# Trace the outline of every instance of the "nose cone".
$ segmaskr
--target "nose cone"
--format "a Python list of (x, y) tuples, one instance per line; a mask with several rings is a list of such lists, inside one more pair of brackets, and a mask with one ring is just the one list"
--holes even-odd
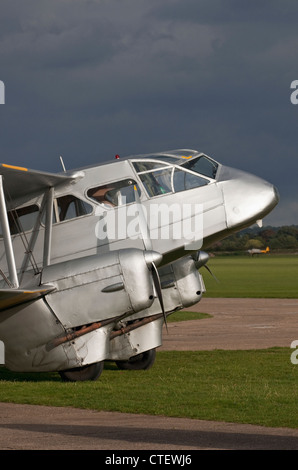
[(224, 167), (219, 177), (219, 184), (222, 188), (226, 213), (227, 228), (242, 227), (246, 227), (261, 219), (271, 212), (277, 204), (279, 200), (279, 195), (277, 189), (271, 184), (266, 181), (248, 173)]

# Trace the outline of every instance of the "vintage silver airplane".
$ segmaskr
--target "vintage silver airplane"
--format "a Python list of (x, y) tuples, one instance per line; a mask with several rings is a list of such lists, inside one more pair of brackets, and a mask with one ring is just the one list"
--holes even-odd
[(146, 369), (153, 364), (156, 350), (162, 343), (163, 326), (169, 314), (197, 303), (205, 291), (204, 282), (199, 271), (208, 261), (206, 250), (214, 242), (251, 225), (269, 213), (278, 202), (279, 196), (274, 186), (253, 175), (224, 166), (200, 152), (184, 149), (153, 154), (116, 158), (96, 166), (53, 174), (5, 164), (0, 164), (0, 217), (1, 227), (0, 250), (0, 340), (5, 344), (5, 366), (12, 371), (58, 371), (63, 379), (72, 381), (95, 380), (102, 373), (104, 361), (115, 361), (119, 368)]

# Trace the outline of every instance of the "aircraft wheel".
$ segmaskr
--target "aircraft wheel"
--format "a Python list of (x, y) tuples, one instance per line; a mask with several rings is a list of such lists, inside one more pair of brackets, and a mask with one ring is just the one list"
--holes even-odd
[(140, 354), (132, 357), (127, 361), (115, 361), (118, 368), (122, 370), (147, 370), (152, 367), (155, 361), (156, 355), (156, 351), (155, 349), (151, 349)]
[(73, 382), (80, 381), (94, 381), (98, 379), (102, 372), (104, 367), (104, 361), (100, 362), (81, 367), (64, 371), (60, 371), (59, 373), (63, 381), (69, 381)]

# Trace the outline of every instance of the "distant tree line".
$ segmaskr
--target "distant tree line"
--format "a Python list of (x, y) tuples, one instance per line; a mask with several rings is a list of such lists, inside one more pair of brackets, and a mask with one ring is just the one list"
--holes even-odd
[(252, 248), (256, 248), (265, 249), (268, 245), (271, 251), (287, 251), (298, 250), (298, 226), (291, 225), (293, 226), (273, 227), (269, 226), (261, 228), (257, 227), (246, 229), (236, 234), (232, 235), (221, 241), (214, 244), (208, 251), (221, 252), (229, 252), (246, 251)]

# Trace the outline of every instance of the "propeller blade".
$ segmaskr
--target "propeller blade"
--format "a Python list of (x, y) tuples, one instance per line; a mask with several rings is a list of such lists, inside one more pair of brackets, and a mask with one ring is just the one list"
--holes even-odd
[(207, 265), (208, 259), (209, 261), (209, 254), (203, 251), (198, 251), (193, 257), (194, 261), (195, 259), (197, 269), (199, 269), (202, 267), (204, 267), (211, 275), (216, 281), (218, 283), (220, 282), (212, 272), (210, 268)]
[(216, 281), (217, 283), (221, 283), (220, 282), (212, 272), (210, 268), (206, 265), (203, 266), (206, 268), (206, 269)]
[[(166, 313), (164, 307), (160, 278), (156, 267), (155, 262), (156, 261), (160, 262), (163, 256), (153, 251), (152, 250), (152, 243), (150, 237), (150, 233), (145, 214), (143, 206), (140, 199), (137, 186), (135, 184), (134, 188), (135, 194), (135, 200), (138, 208), (139, 222), (140, 229), (145, 249), (145, 257), (147, 261), (147, 264), (151, 263), (151, 268), (153, 281), (155, 289), (161, 308), (164, 319), (165, 325), (168, 333)], [(152, 259), (154, 255), (155, 259)]]
[(152, 272), (153, 280), (158, 299), (159, 299), (160, 304), (164, 319), (165, 325), (168, 333), (167, 322), (166, 314), (165, 312), (163, 300), (162, 293), (160, 278), (155, 264), (152, 261)]

